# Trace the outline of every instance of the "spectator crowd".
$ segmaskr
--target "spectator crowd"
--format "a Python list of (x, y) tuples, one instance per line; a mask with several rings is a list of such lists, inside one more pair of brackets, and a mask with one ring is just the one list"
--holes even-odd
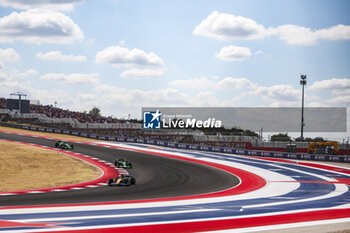
[[(43, 114), (51, 118), (74, 118), (78, 120), (79, 122), (84, 123), (122, 123), (126, 121), (118, 119), (117, 118), (107, 117), (99, 115), (90, 114), (85, 112), (81, 112), (66, 110), (56, 107), (52, 105), (40, 105), (30, 104), (30, 112), (33, 113)], [(6, 98), (0, 98), (0, 109), (6, 109), (7, 105)]]
[(74, 111), (66, 110), (52, 106), (53, 105), (35, 105), (31, 104), (30, 107), (30, 111), (33, 113), (37, 113), (46, 115), (47, 117), (54, 118), (74, 118), (78, 120), (79, 122), (84, 123), (119, 123), (122, 121), (121, 120), (114, 118), (110, 117), (106, 117), (98, 115), (89, 114), (84, 112), (78, 112)]

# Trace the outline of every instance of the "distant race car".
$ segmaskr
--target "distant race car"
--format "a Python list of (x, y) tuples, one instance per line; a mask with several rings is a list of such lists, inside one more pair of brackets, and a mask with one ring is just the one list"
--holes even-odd
[(131, 162), (130, 162), (123, 158), (119, 159), (116, 159), (115, 162), (115, 166), (118, 168), (131, 169), (132, 167), (132, 166)]
[(74, 149), (74, 145), (72, 144), (68, 144), (67, 142), (63, 141), (59, 141), (61, 140), (57, 141), (56, 140), (55, 146), (56, 148), (65, 149), (72, 150)]
[(130, 175), (121, 175), (117, 177), (109, 179), (108, 184), (108, 186), (126, 186), (135, 185), (136, 183), (136, 178)]

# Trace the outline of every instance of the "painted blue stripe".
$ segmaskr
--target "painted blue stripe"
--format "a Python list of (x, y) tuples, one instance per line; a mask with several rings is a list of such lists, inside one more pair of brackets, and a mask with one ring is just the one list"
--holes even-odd
[(226, 204), (221, 210), (217, 211), (212, 211), (191, 213), (171, 214), (163, 214), (148, 216), (122, 217), (117, 217), (98, 219), (79, 220), (63, 221), (62, 225), (71, 227), (94, 226), (110, 225), (121, 224), (132, 224), (137, 223), (158, 222), (171, 221), (194, 220), (198, 220), (208, 218), (233, 217), (237, 216), (241, 216), (255, 214), (262, 214), (267, 212), (271, 213), (281, 211), (303, 209), (307, 209), (309, 205), (311, 208), (315, 208), (315, 204), (317, 204), (319, 208), (325, 208), (329, 206), (329, 204), (326, 204), (335, 200), (339, 200), (339, 197), (322, 200), (311, 202), (306, 205), (302, 203), (298, 203), (291, 205), (288, 207), (283, 205), (277, 206), (268, 207), (264, 207), (245, 209), (240, 212), (241, 206), (233, 205), (227, 206)]

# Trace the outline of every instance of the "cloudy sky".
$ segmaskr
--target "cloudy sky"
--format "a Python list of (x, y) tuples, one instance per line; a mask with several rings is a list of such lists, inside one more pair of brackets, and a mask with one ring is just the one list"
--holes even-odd
[(350, 18), (348, 14), (350, 2), (337, 0), (264, 0), (221, 0), (217, 1), (205, 0), (178, 1), (158, 0), (30, 0), (0, 0), (0, 97), (9, 97), (10, 93), (20, 91), (28, 95), (28, 99), (39, 100), (43, 104), (55, 104), (62, 108), (81, 111), (97, 106), (102, 110), (102, 114), (118, 117), (141, 117), (141, 106), (180, 106), (251, 107), (264, 106), (279, 107), (300, 106), (301, 98), (300, 74), (306, 74), (308, 81), (306, 88), (306, 106), (331, 106), (350, 107)]

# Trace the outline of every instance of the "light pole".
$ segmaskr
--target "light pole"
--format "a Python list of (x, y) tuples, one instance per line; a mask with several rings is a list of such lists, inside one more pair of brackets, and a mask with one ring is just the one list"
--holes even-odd
[(301, 120), (301, 141), (303, 141), (303, 129), (305, 124), (304, 121), (304, 87), (307, 83), (306, 78), (308, 76), (304, 75), (301, 75), (301, 78), (300, 83), (302, 86), (302, 103)]

